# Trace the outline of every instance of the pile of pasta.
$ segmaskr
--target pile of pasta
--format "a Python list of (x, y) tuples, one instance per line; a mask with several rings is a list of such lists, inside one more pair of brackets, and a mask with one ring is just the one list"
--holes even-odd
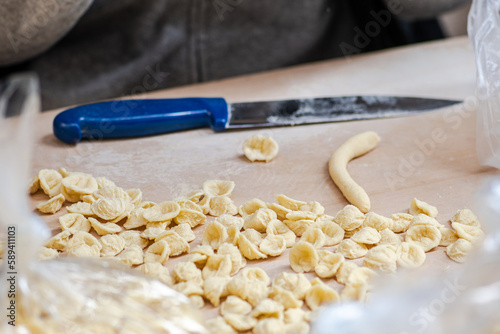
[[(190, 298), (193, 304), (201, 308), (208, 302), (219, 309), (220, 316), (206, 321), (210, 332), (219, 334), (251, 331), (258, 333), (308, 333), (311, 313), (327, 303), (352, 300), (364, 301), (374, 276), (395, 272), (397, 267), (416, 268), (424, 263), (427, 252), (441, 246), (453, 261), (463, 262), (476, 241), (483, 236), (477, 217), (468, 209), (460, 210), (451, 218), (451, 228), (447, 228), (436, 220), (438, 209), (414, 198), (408, 213), (398, 213), (385, 217), (372, 212), (365, 214), (353, 205), (347, 205), (334, 216), (326, 214), (323, 206), (315, 201), (307, 202), (293, 199), (281, 194), (276, 196), (277, 203), (267, 203), (259, 199), (252, 199), (238, 207), (230, 197), (235, 185), (233, 181), (211, 180), (204, 182), (201, 189), (181, 198), (159, 203), (143, 200), (140, 189), (124, 190), (105, 177), (97, 177), (84, 173), (50, 169), (42, 169), (33, 177), (29, 191), (33, 194), (41, 189), (51, 199), (36, 206), (43, 213), (52, 214), (60, 210), (66, 202), (67, 213), (59, 217), (61, 232), (52, 237), (39, 253), (40, 259), (47, 260), (58, 256), (95, 257), (117, 262), (154, 277)], [(249, 261), (280, 257), (288, 247), (289, 264), (293, 272), (283, 272), (272, 278), (260, 267), (244, 268)], [(191, 249), (190, 244), (195, 238), (195, 228), (203, 228), (201, 244)], [(165, 265), (171, 257), (185, 256), (169, 270)], [(329, 283), (332, 279), (344, 286), (339, 293)], [(313, 271), (317, 277), (309, 281), (305, 274)], [(362, 259), (362, 265), (355, 264), (354, 259)]]

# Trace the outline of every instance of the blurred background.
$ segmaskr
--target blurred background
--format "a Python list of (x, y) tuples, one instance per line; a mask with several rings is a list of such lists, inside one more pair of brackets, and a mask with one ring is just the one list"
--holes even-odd
[(443, 15), (439, 18), (439, 22), (444, 32), (447, 37), (451, 37), (465, 35), (467, 34), (467, 16), (470, 8), (471, 2), (470, 2), (458, 8)]

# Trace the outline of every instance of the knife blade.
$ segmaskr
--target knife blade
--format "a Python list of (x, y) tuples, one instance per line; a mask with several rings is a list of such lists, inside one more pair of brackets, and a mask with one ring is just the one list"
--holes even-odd
[(285, 126), (404, 116), (421, 112), (430, 111), (459, 103), (462, 101), (411, 97), (383, 96), (345, 96), (341, 97), (333, 97), (239, 103), (228, 103), (222, 98), (188, 98), (166, 99), (124, 100), (110, 101), (83, 105), (68, 109), (58, 114), (53, 121), (53, 130), (56, 137), (65, 143), (76, 143), (85, 138), (92, 139), (138, 137), (205, 127), (210, 127), (215, 131), (261, 127)]

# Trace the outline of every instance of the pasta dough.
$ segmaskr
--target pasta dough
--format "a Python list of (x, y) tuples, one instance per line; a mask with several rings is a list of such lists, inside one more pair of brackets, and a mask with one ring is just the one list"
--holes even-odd
[(370, 200), (366, 191), (353, 180), (347, 170), (347, 164), (353, 159), (369, 152), (375, 148), (380, 141), (380, 137), (375, 132), (369, 131), (357, 135), (349, 139), (338, 148), (332, 155), (329, 161), (329, 172), (332, 179), (337, 186), (348, 201), (355, 206), (360, 209), (363, 213), (367, 213), (370, 209)]

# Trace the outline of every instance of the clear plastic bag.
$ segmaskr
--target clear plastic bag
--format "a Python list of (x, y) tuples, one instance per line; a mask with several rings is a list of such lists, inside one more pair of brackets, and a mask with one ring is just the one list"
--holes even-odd
[(313, 326), (313, 334), (358, 334), (362, 333), (381, 334), (402, 334), (415, 333), (438, 334), (489, 334), (500, 333), (500, 226), (498, 222), (500, 215), (500, 178), (491, 182), (481, 190), (477, 198), (474, 210), (478, 215), (486, 235), (484, 239), (470, 256), (467, 261), (456, 269), (441, 273), (434, 271), (400, 272), (392, 278), (386, 277), (373, 288), (373, 294), (365, 305), (355, 303), (330, 306), (319, 314)]
[(476, 80), (477, 116), (477, 130), (476, 149), (480, 164), (500, 168), (500, 2), (496, 0), (474, 0), (469, 13), (468, 26), (468, 33), (473, 45), (476, 58), (477, 76)]
[(29, 208), (26, 189), (31, 154), (33, 117), (40, 108), (37, 80), (29, 75), (20, 75), (0, 83), (0, 234), (6, 242), (3, 253), (0, 290), (0, 307), (3, 311), (0, 332), (5, 334), (18, 333), (136, 333), (141, 334), (170, 333), (174, 334), (207, 333), (200, 315), (191, 305), (186, 297), (160, 282), (112, 263), (96, 259), (64, 258), (41, 262), (36, 259), (37, 252), (50, 235), (48, 228)]

